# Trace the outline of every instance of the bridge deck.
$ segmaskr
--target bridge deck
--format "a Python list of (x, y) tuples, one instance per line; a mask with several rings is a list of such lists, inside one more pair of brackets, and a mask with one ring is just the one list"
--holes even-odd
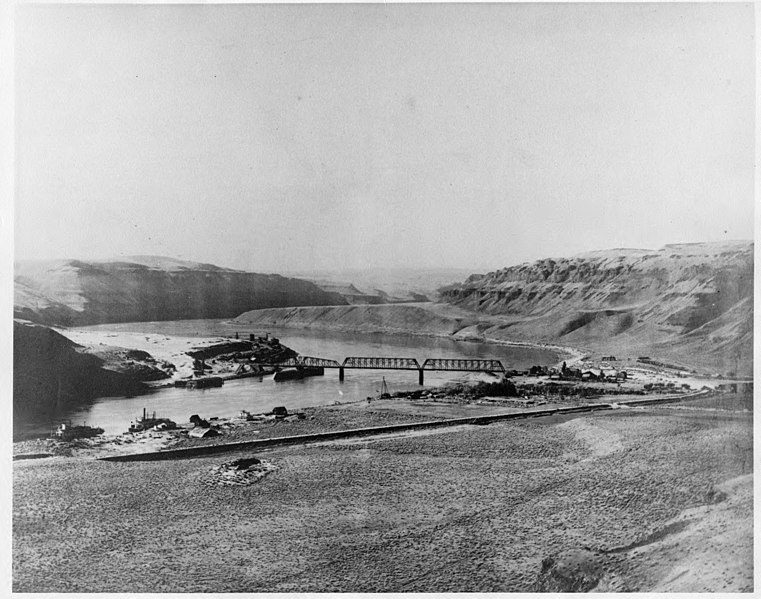
[(506, 372), (500, 360), (484, 359), (448, 359), (442, 358), (426, 359), (422, 366), (413, 358), (385, 357), (348, 357), (341, 363), (334, 360), (307, 356), (298, 356), (298, 357), (279, 362), (272, 361), (258, 362), (259, 365), (281, 367), (314, 367), (348, 369), (412, 370), (443, 371), (496, 372)]

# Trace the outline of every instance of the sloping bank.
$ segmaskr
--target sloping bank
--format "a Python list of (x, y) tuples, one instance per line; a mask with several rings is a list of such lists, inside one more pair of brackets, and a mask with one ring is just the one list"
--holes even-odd
[(275, 327), (288, 327), (309, 328), (347, 332), (373, 332), (433, 335), (451, 335), (478, 322), (478, 317), (462, 309), (442, 304), (395, 304), (385, 305), (312, 306), (308, 307), (262, 309), (246, 312), (235, 318), (233, 322), (243, 324), (267, 325)]
[(500, 414), (376, 427), (265, 439), (146, 453), (104, 457), (98, 460), (118, 462), (172, 460), (203, 456), (249, 449), (260, 449), (284, 445), (301, 444), (416, 430), (463, 425), (485, 425), (493, 422), (607, 410), (613, 409), (615, 405), (632, 407), (683, 400), (707, 395), (711, 391), (701, 390), (690, 394), (681, 394), (649, 399), (628, 400), (611, 404), (602, 403), (505, 414)]

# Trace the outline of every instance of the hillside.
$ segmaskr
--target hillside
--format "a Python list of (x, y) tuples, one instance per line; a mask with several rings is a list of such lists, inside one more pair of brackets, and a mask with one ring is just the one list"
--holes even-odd
[(347, 303), (339, 294), (323, 291), (311, 282), (277, 275), (249, 273), (205, 264), (152, 256), (136, 256), (117, 261), (87, 262), (72, 260), (36, 262), (20, 262), (15, 265), (14, 317), (49, 325), (70, 326), (117, 322), (233, 317), (248, 310), (259, 308), (299, 306), (343, 305)]
[(661, 358), (723, 372), (752, 373), (753, 325), (753, 242), (732, 242), (668, 245), (657, 251), (623, 249), (588, 253), (570, 258), (547, 259), (510, 267), (483, 275), (473, 275), (463, 282), (440, 289), (442, 299), (456, 306), (502, 319), (503, 324), (496, 326), (491, 322), (478, 325), (473, 332), (501, 338), (530, 339), (598, 349), (602, 351), (654, 354)]
[(45, 423), (67, 408), (80, 406), (95, 397), (107, 395), (121, 395), (138, 392), (145, 388), (141, 381), (151, 377), (142, 372), (116, 371), (104, 359), (86, 352), (85, 348), (73, 342), (52, 329), (31, 323), (14, 320), (13, 381), (13, 406), (14, 434), (19, 423), (35, 422)]
[(233, 321), (243, 324), (262, 326), (304, 328), (310, 328), (348, 332), (361, 332), (408, 333), (439, 336), (455, 335), (462, 328), (476, 323), (480, 320), (468, 312), (446, 305), (432, 305), (428, 303), (412, 304), (357, 305), (325, 307), (303, 307), (284, 309), (253, 310), (240, 315)]

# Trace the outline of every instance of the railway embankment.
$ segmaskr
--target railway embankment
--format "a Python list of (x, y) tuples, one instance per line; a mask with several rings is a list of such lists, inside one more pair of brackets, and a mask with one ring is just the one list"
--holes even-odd
[(516, 412), (491, 414), (461, 418), (453, 418), (333, 431), (315, 433), (200, 446), (141, 453), (108, 456), (98, 459), (114, 462), (122, 462), (172, 460), (248, 450), (265, 449), (285, 445), (308, 444), (360, 437), (367, 437), (419, 430), (467, 425), (486, 425), (500, 421), (504, 421), (588, 413), (626, 407), (634, 407), (679, 401), (706, 396), (711, 391), (701, 390), (686, 394), (676, 394), (643, 399), (624, 400), (614, 403), (592, 403), (583, 405), (547, 408), (534, 408)]

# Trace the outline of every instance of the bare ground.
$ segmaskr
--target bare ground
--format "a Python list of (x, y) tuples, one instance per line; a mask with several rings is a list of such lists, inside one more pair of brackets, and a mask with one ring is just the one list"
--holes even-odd
[(106, 463), (83, 457), (28, 460), (14, 463), (13, 546), (13, 590), (38, 592), (409, 591), (534, 591), (545, 557), (588, 548), (602, 563), (599, 590), (752, 591), (752, 414), (671, 409), (667, 410), (624, 410), (593, 416), (499, 423), (484, 427), (462, 427), (430, 433), (280, 448), (258, 453), (272, 469), (254, 485), (214, 486), (213, 472), (223, 463), (251, 453), (152, 463)]

